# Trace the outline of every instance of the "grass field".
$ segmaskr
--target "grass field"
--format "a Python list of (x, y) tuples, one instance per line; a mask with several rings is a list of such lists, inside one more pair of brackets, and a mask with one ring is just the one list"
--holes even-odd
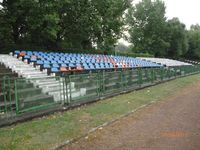
[(91, 129), (120, 116), (124, 114), (132, 111), (145, 104), (147, 104), (153, 101), (158, 101), (175, 94), (176, 92), (189, 85), (194, 84), (198, 81), (200, 81), (200, 75), (199, 74), (190, 76), (181, 78), (168, 82), (151, 87), (118, 96), (104, 100), (98, 102), (87, 106), (83, 106), (79, 108), (62, 113), (56, 113), (52, 115), (46, 117), (40, 118), (27, 122), (18, 124), (15, 126), (0, 128), (0, 150), (15, 149), (23, 150), (32, 149), (49, 149), (53, 147), (58, 144), (70, 139), (78, 137), (86, 133)]

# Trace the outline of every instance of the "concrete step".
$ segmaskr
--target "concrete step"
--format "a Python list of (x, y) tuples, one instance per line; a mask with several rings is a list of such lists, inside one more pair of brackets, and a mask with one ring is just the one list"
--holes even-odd
[[(0, 55), (0, 62), (4, 64), (9, 68), (11, 68), (13, 72), (15, 72), (19, 75), (25, 78), (26, 78), (26, 80), (30, 81), (30, 83), (26, 90), (20, 92), (21, 95), (19, 96), (33, 96), (35, 94), (39, 94), (39, 92), (47, 93), (52, 96), (53, 96), (54, 100), (54, 101), (58, 101), (62, 100), (63, 96), (58, 96), (58, 94), (63, 95), (64, 95), (64, 91), (68, 92), (68, 94), (71, 90), (71, 94), (73, 98), (76, 97), (82, 96), (82, 95), (86, 94), (86, 88), (81, 88), (78, 90), (75, 89), (75, 84), (76, 83), (72, 82), (66, 86), (68, 87), (63, 87), (63, 79), (61, 79), (61, 81), (59, 81), (54, 78), (49, 77), (46, 72), (41, 72), (39, 68), (34, 68), (32, 64), (31, 65), (26, 63), (21, 60), (8, 55)], [(29, 88), (28, 87), (32, 85), (33, 83), (34, 87), (40, 87), (36, 89), (38, 90), (33, 91)], [(28, 93), (33, 94), (33, 95), (29, 95)], [(21, 86), (24, 87), (23, 83)], [(62, 89), (65, 88), (67, 89)]]
[(66, 93), (64, 94), (58, 91), (59, 92), (50, 92), (47, 94), (52, 95), (54, 96), (54, 100), (57, 102), (61, 100), (64, 100), (64, 96), (66, 99), (67, 97), (70, 98), (70, 95), (72, 99), (75, 98), (83, 96), (86, 94), (86, 89), (80, 89), (80, 91), (75, 91), (70, 93), (72, 94), (68, 93), (69, 94)]
[(23, 109), (30, 108), (30, 107), (44, 105), (49, 104), (54, 102), (53, 97), (53, 96), (41, 94), (39, 95), (35, 95), (32, 97), (30, 97), (23, 100), (25, 101), (21, 102), (21, 107), (23, 107)]
[(19, 89), (17, 92), (17, 94), (19, 98), (24, 98), (22, 99), (29, 97), (31, 97), (35, 95), (41, 94), (42, 90), (43, 89), (37, 88), (35, 88), (31, 87), (33, 88)]
[(25, 71), (27, 72), (23, 71), (19, 71), (19, 73), (26, 75), (45, 75), (46, 77), (46, 73), (35, 71), (37, 70), (32, 70), (34, 71)]
[(37, 84), (38, 86), (42, 86), (46, 87), (44, 86), (55, 85), (59, 85), (57, 86), (62, 85), (64, 85), (58, 81), (52, 81), (42, 82), (38, 82), (37, 80)]
[(38, 79), (45, 78), (46, 80), (47, 76), (43, 74), (35, 75), (34, 74), (32, 75), (28, 74), (30, 75), (22, 75), (25, 77), (29, 79)]

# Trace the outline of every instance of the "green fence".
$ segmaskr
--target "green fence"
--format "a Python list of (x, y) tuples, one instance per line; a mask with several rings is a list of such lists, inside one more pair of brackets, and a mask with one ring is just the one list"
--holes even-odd
[(102, 71), (97, 73), (85, 74), (80, 74), (68, 76), (64, 77), (66, 82), (65, 83), (67, 90), (64, 91), (68, 95), (64, 101), (68, 103), (63, 103), (68, 105), (79, 104), (92, 101), (98, 99), (120, 94), (121, 93), (137, 89), (143, 87), (149, 86), (157, 83), (169, 80), (179, 77), (195, 73), (199, 71), (200, 67), (198, 66), (181, 66), (183, 67), (163, 68), (154, 68), (142, 69), (140, 68), (132, 70), (120, 71), (106, 72)]
[(15, 99), (15, 81), (8, 76), (5, 76), (0, 79), (0, 89), (1, 87), (0, 94), (0, 119), (9, 118), (13, 118), (11, 117), (15, 116), (16, 112), (16, 107), (15, 103), (16, 103), (14, 99)]
[[(141, 68), (130, 70), (108, 72), (102, 71), (94, 73), (80, 74), (58, 77), (49, 77), (48, 80), (44, 78), (27, 79), (23, 78), (12, 78), (5, 76), (0, 79), (0, 85), (1, 89), (0, 96), (0, 120), (5, 118), (9, 119), (24, 115), (24, 114), (38, 112), (52, 108), (59, 107), (66, 107), (68, 108), (74, 105), (77, 105), (97, 100), (129, 91), (152, 85), (158, 83), (173, 79), (179, 77), (196, 73), (200, 71), (200, 66), (181, 66), (183, 67), (161, 68), (153, 68), (141, 69)], [(49, 84), (50, 81), (53, 84)]]
[[(30, 79), (18, 78), (14, 79), (15, 83), (15, 92), (16, 110), (17, 114), (20, 114), (25, 112), (36, 111), (42, 109), (46, 109), (50, 107), (55, 107), (53, 106), (61, 105), (61, 101), (55, 100), (57, 98), (57, 99), (61, 99), (61, 93), (63, 90), (61, 83), (62, 82), (60, 78), (58, 77), (50, 77), (48, 78), (38, 78)], [(53, 82), (59, 83), (58, 84), (50, 86), (48, 85), (49, 83), (45, 81), (49, 81), (49, 80)], [(55, 96), (49, 94), (50, 93), (55, 93), (57, 94), (53, 94), (57, 97), (53, 97)], [(47, 93), (45, 90), (46, 89), (50, 89), (48, 90), (49, 92)], [(40, 84), (38, 83), (41, 82)]]

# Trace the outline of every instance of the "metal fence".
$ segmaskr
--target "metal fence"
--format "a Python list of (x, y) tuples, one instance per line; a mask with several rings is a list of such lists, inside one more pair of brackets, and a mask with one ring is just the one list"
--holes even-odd
[(144, 69), (138, 68), (138, 69), (118, 71), (108, 72), (102, 71), (94, 73), (81, 74), (71, 75), (59, 77), (50, 77), (47, 79), (42, 78), (42, 79), (37, 78), (33, 79), (17, 78), (10, 78), (9, 76), (5, 76), (0, 79), (0, 85), (1, 89), (0, 94), (0, 121), (4, 119), (10, 119), (22, 116), (27, 113), (33, 113), (56, 107), (70, 107), (73, 105), (77, 105), (97, 100), (122, 93), (151, 85), (179, 77), (196, 73), (200, 71), (200, 66), (181, 66), (183, 67), (163, 68), (148, 68)]

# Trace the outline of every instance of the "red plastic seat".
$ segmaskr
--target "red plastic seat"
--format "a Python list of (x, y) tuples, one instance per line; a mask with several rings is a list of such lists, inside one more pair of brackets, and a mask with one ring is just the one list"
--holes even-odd
[(69, 67), (60, 67), (60, 71), (62, 72), (66, 72), (71, 71), (71, 68)]
[(23, 52), (22, 52), (18, 55), (21, 57), (23, 57), (27, 54)]
[(75, 67), (73, 70), (76, 71), (83, 71), (84, 69), (80, 66)]

